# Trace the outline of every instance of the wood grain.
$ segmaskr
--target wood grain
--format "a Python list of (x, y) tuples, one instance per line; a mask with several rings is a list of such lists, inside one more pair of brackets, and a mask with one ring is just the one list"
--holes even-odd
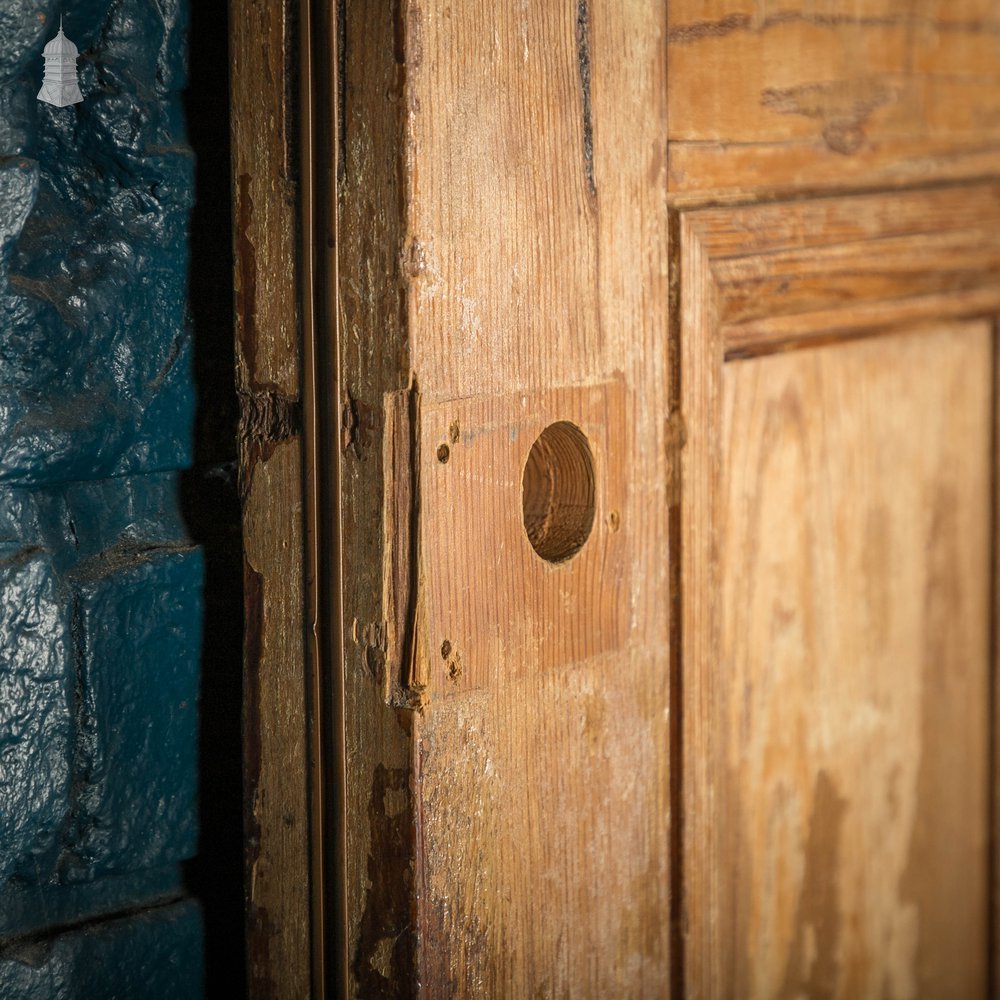
[(258, 465), (244, 511), (247, 615), (245, 740), (252, 783), (248, 783), (248, 871), (249, 957), (252, 995), (262, 997), (300, 997), (310, 995), (310, 942), (307, 733), (305, 723), (304, 631), (301, 627), (302, 610), (301, 457), (299, 442), (291, 439), (278, 445), (268, 461)]
[(986, 315), (1000, 309), (1000, 189), (991, 184), (889, 194), (877, 194), (703, 210), (684, 214), (691, 234), (698, 239), (709, 262), (713, 299), (726, 358), (737, 358), (894, 328), (907, 329), (919, 322)]
[(996, 173), (1000, 162), (1000, 117), (997, 113), (1000, 77), (995, 58), (1000, 21), (990, 0), (932, 0), (917, 4), (878, 0), (833, 0), (819, 5), (796, 0), (776, 6), (759, 0), (680, 0), (669, 5), (669, 91), (670, 189), (679, 196), (708, 191), (895, 185), (973, 178)]
[(296, 137), (291, 124), (289, 95), (295, 82), (287, 68), (294, 41), (288, 2), (235, 0), (231, 3), (232, 107), (237, 384), (241, 407), (240, 474), (243, 497), (246, 618), (244, 700), (245, 815), (248, 913), (247, 947), (251, 996), (273, 998), (302, 997), (310, 991), (310, 873), (302, 555), (302, 492), (299, 317), (296, 266), (297, 188), (291, 165)]
[[(606, 441), (622, 441), (615, 461), (626, 482), (597, 481), (598, 494), (622, 493), (617, 541), (632, 554), (627, 577), (600, 563), (581, 573), (608, 530), (602, 525), (575, 559), (544, 569), (562, 591), (568, 612), (544, 602), (512, 607), (500, 621), (499, 643), (475, 644), (489, 660), (472, 659), (467, 668), (484, 686), (430, 701), (416, 720), (421, 993), (428, 996), (664, 996), (669, 987), (669, 815), (664, 438), (666, 279), (664, 8), (655, 4), (601, 2), (575, 4), (453, 5), (449, 10), (424, 6), (419, 14), (420, 60), (414, 68), (409, 259), (417, 260), (409, 312), (413, 355), (427, 420), (432, 406), (464, 398), (472, 407), (503, 396), (515, 401), (493, 424), (517, 430), (518, 472), (509, 477), (503, 449), (492, 469), (489, 446), (452, 460), (477, 463), (484, 483), (508, 484), (489, 504), (451, 509), (447, 540), (454, 552), (474, 554), (484, 516), (496, 523), (499, 538), (521, 517), (518, 477), (538, 427), (569, 417), (563, 403), (622, 373), (623, 406), (606, 408)], [(535, 556), (525, 544), (474, 559), (446, 559), (436, 538), (423, 536), (420, 572), (439, 614), (454, 614), (456, 594), (486, 585), (500, 609)], [(485, 608), (470, 626), (427, 641), (440, 675), (442, 638), (460, 650), (495, 626), (494, 609)], [(568, 617), (588, 626), (555, 636), (559, 655), (546, 659), (536, 639), (565, 625)]]
[[(494, 690), (525, 674), (561, 670), (608, 652), (624, 653), (629, 627), (626, 602), (620, 598), (632, 591), (630, 532), (620, 530), (628, 501), (625, 425), (626, 394), (620, 378), (599, 385), (448, 402), (426, 407), (422, 411), (421, 550), (424, 567), (424, 658), (431, 700), (483, 688)], [(531, 447), (547, 426), (566, 420), (583, 433), (591, 451), (595, 496), (593, 525), (582, 550), (566, 562), (552, 562), (540, 557), (529, 542), (521, 500), (523, 476)], [(555, 490), (582, 477), (580, 470), (548, 469), (546, 485)], [(448, 448), (447, 462), (437, 456), (442, 444)]]
[(384, 566), (383, 571), (383, 605), (386, 613), (384, 632), (376, 626), (370, 640), (376, 649), (384, 645), (385, 664), (383, 670), (386, 701), (406, 708), (414, 697), (418, 704), (426, 679), (413, 673), (417, 666), (414, 625), (418, 598), (417, 551), (421, 507), (419, 491), (419, 396), (415, 389), (386, 393), (384, 408), (383, 480), (386, 485), (383, 507)]
[[(427, 5), (346, 0), (337, 7), (338, 157), (321, 183), (334, 187), (339, 382), (329, 386), (341, 415), (348, 993), (361, 996), (732, 996), (806, 993), (940, 995), (943, 977), (982, 990), (985, 924), (987, 544), (991, 344), (977, 316), (997, 309), (997, 185), (926, 186), (994, 175), (1000, 167), (995, 11), (990, 0), (750, 5), (741, 0)], [(253, 898), (273, 922), (254, 925), (260, 992), (308, 967), (307, 844), (298, 834), (304, 695), (294, 684), (303, 585), (280, 548), (297, 530), (298, 365), (293, 192), (288, 145), (288, 17), (280, 1), (238, 7), (236, 45), (238, 291), (251, 587), (263, 686), (248, 702), (248, 719), (275, 717), (247, 771), (261, 840)], [(537, 432), (566, 419), (586, 433), (596, 461), (594, 533), (574, 560), (542, 565), (523, 531), (520, 480)], [(921, 190), (771, 203), (775, 193), (905, 185)], [(759, 204), (681, 212), (671, 275), (667, 207), (759, 199)], [(291, 810), (296, 837), (279, 838), (271, 802)], [(953, 841), (961, 872), (936, 865), (944, 841)], [(718, 669), (730, 662), (747, 694)], [(780, 681), (787, 699), (764, 697)]]
[[(912, 301), (935, 299), (941, 315), (976, 271), (974, 254), (939, 287), (940, 274), (917, 265), (918, 247), (928, 259), (960, 258), (973, 225), (953, 219), (933, 232), (934, 194), (920, 193), (682, 213), (680, 223), (682, 400), (687, 430), (682, 490), (684, 897), (687, 994), (694, 996), (876, 996), (975, 995), (985, 990), (987, 937), (990, 624), (993, 445), (992, 324), (934, 322), (932, 309), (908, 332)], [(786, 319), (797, 352), (725, 361), (736, 314), (781, 312), (785, 279), (794, 303)], [(881, 333), (894, 328), (899, 334), (843, 343), (841, 333), (866, 327), (865, 310), (882, 309)], [(906, 201), (926, 196), (925, 231), (910, 231)], [(858, 281), (842, 283), (836, 308), (837, 260), (857, 262)], [(830, 336), (827, 346), (811, 348), (794, 321), (812, 318), (805, 333)], [(992, 201), (986, 189), (969, 188), (961, 196), (984, 210)], [(833, 269), (804, 265), (806, 246)], [(878, 251), (885, 244), (887, 265), (879, 270)]]
[(297, 137), (292, 127), (290, 99), (296, 80), (286, 69), (294, 41), (289, 0), (231, 0), (232, 110), (236, 272), (237, 340), (245, 365), (241, 370), (245, 389), (266, 388), (289, 400), (298, 400), (300, 389), (299, 293), (295, 275), (297, 252), (297, 190), (291, 164)]
[(991, 331), (983, 323), (733, 364), (724, 370), (717, 535), (721, 639), (714, 662), (689, 664), (689, 673), (710, 670), (724, 678), (706, 715), (690, 714), (690, 751), (714, 760), (709, 786), (687, 789), (692, 838), (704, 832), (712, 845), (704, 862), (716, 869), (717, 887), (704, 889), (706, 873), (691, 869), (692, 937), (707, 932), (721, 995), (774, 996), (804, 992), (847, 997), (981, 995), (985, 986), (989, 595)]
[[(598, 3), (430, 6), (405, 1), (395, 6), (349, 0), (345, 8), (340, 273), (347, 645), (348, 866), (352, 987), (359, 995), (663, 995), (668, 982), (668, 720), (667, 684), (664, 423), (658, 406), (666, 376), (665, 13), (657, 5)], [(619, 495), (617, 541), (632, 556), (624, 572), (600, 563), (611, 507), (577, 558), (551, 568), (554, 591), (596, 640), (575, 650), (567, 631), (545, 670), (529, 643), (503, 640), (529, 630), (518, 607), (497, 624), (495, 607), (444, 635), (429, 624), (453, 613), (455, 594), (514, 594), (516, 575), (537, 558), (523, 536), (519, 478), (536, 430), (572, 415), (593, 429), (602, 498)], [(401, 393), (419, 397), (418, 565), (407, 570), (397, 558), (407, 547), (400, 508), (405, 488), (387, 477), (400, 461)], [(494, 482), (491, 506), (442, 506), (429, 477), (440, 471)], [(421, 653), (408, 676), (430, 682), (386, 702), (386, 671), (394, 672), (407, 642)], [(441, 651), (445, 639), (467, 654), (471, 687), (446, 696), (450, 679)], [(484, 564), (473, 542), (499, 523), (517, 544)], [(617, 378), (622, 386), (606, 425), (582, 403)], [(418, 592), (403, 616), (391, 580), (416, 579)], [(533, 621), (555, 635), (566, 614), (553, 605), (551, 619)], [(485, 446), (503, 428), (517, 431), (517, 445)], [(484, 447), (463, 452), (462, 432), (479, 429)], [(455, 447), (454, 467), (435, 458), (441, 443)], [(451, 406), (459, 408), (459, 442), (451, 442)], [(490, 462), (501, 454), (511, 467), (498, 477)]]
[[(338, 223), (336, 301), (339, 306), (340, 384), (334, 388), (341, 413), (341, 480), (344, 642), (344, 716), (346, 751), (346, 840), (347, 964), (349, 996), (410, 997), (415, 991), (416, 947), (414, 852), (417, 815), (412, 789), (413, 717), (398, 651), (406, 641), (412, 586), (405, 593), (386, 593), (385, 578), (395, 565), (399, 580), (414, 580), (410, 542), (413, 457), (404, 440), (414, 432), (408, 395), (420, 393), (410, 365), (410, 333), (407, 321), (411, 264), (406, 255), (406, 211), (409, 183), (406, 123), (412, 112), (410, 68), (418, 42), (410, 29), (408, 5), (368, 0), (349, 0), (338, 6), (339, 136), (336, 177)], [(387, 482), (384, 476), (394, 454), (404, 481)], [(387, 540), (393, 522), (406, 528)]]
[(930, 187), (891, 193), (831, 196), (765, 202), (734, 208), (708, 209), (685, 216), (709, 251), (712, 261), (747, 256), (863, 242), (871, 240), (918, 236), (942, 236), (962, 231), (982, 231), (991, 228), (1000, 210), (1000, 186), (993, 182), (973, 185)]

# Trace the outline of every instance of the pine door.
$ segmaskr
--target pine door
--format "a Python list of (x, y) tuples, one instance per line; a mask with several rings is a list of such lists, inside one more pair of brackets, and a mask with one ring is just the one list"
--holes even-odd
[[(996, 339), (1000, 294), (1000, 28), (993, 0), (757, 0), (575, 0), (497, 4), (346, 1), (334, 11), (305, 2), (296, 30), (276, 15), (266, 22), (270, 48), (237, 29), (263, 81), (281, 75), (269, 53), (285, 51), (303, 89), (242, 92), (250, 129), (239, 138), (244, 272), (269, 283), (242, 349), (245, 365), (274, 372), (250, 385), (255, 624), (253, 797), (252, 936), (260, 996), (280, 992), (282, 966), (339, 995), (454, 997), (974, 997), (994, 991)], [(283, 318), (299, 307), (305, 354), (282, 366), (291, 340)], [(269, 170), (290, 183), (268, 190)]]

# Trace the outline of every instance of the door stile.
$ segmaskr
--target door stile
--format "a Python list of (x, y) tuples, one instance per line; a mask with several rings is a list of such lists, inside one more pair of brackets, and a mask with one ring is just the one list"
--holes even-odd
[[(682, 958), (685, 987), (678, 995), (720, 996), (720, 979), (715, 970), (719, 941), (728, 938), (721, 924), (732, 916), (716, 910), (718, 839), (724, 835), (712, 816), (701, 813), (692, 797), (694, 788), (711, 781), (702, 733), (710, 734), (722, 691), (712, 660), (719, 643), (717, 554), (714, 541), (720, 461), (719, 432), (722, 418), (720, 381), (723, 358), (709, 258), (689, 217), (680, 216), (680, 399), (686, 435), (681, 461), (683, 491), (680, 503), (681, 668), (682, 676), (680, 741), (683, 765), (681, 776), (683, 830), (675, 888), (682, 896), (684, 937)], [(695, 895), (705, 899), (711, 916), (710, 932), (700, 938), (693, 936), (686, 901)], [(704, 994), (692, 992), (692, 984), (699, 984)]]

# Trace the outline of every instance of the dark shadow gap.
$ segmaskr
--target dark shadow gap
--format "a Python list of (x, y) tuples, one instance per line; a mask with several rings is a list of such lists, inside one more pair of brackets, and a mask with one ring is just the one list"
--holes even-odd
[(189, 81), (184, 99), (190, 145), (196, 157), (196, 196), (190, 227), (189, 299), (194, 332), (194, 378), (198, 400), (195, 430), (195, 463), (182, 477), (181, 502), (189, 533), (204, 550), (206, 571), (200, 715), (200, 854), (185, 867), (188, 888), (202, 903), (205, 924), (206, 996), (246, 995), (244, 920), (241, 733), (243, 624), (241, 519), (237, 483), (237, 404), (233, 334), (233, 259), (231, 237), (230, 141), (228, 24), (226, 6), (191, 2), (189, 44)]

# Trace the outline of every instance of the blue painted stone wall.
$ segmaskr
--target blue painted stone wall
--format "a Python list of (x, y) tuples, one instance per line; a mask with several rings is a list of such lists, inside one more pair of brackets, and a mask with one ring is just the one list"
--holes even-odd
[[(188, 537), (178, 504), (178, 471), (190, 464), (194, 400), (187, 310), (188, 218), (193, 196), (193, 160), (185, 138), (180, 92), (185, 84), (186, 0), (4, 0), (0, 8), (0, 997), (197, 997), (201, 980), (201, 924), (197, 905), (182, 901), (180, 863), (196, 852), (197, 701), (202, 608), (202, 555)], [(82, 55), (78, 63), (84, 104), (61, 109), (37, 102), (44, 44), (55, 34), (60, 16)], [(143, 915), (114, 917), (151, 906)]]
[(46, 1000), (76, 1000), (81, 997), (97, 1000), (141, 1000), (150, 996), (182, 1000), (200, 995), (201, 984), (199, 911), (193, 903), (183, 901), (120, 919), (112, 919), (40, 941), (24, 942), (10, 951), (15, 957), (0, 964), (0, 997), (35, 997)]

